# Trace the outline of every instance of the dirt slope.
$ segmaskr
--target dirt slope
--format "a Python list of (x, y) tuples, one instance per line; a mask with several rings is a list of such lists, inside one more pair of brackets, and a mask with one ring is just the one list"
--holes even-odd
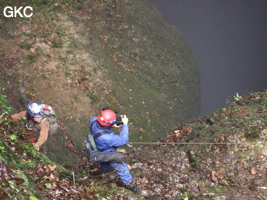
[(214, 111), (210, 115), (190, 121), (177, 128), (169, 135), (155, 144), (150, 146), (137, 148), (129, 157), (128, 161), (132, 165), (135, 175), (142, 186), (152, 191), (152, 197), (148, 199), (174, 199), (215, 200), (219, 199), (230, 200), (262, 200), (267, 199), (267, 144), (267, 91), (254, 93), (241, 97), (236, 101), (232, 102), (229, 107)]
[[(53, 106), (59, 117), (63, 131), (77, 146), (81, 146), (84, 135), (88, 132), (87, 123), (90, 118), (96, 115), (102, 107), (107, 106), (119, 110), (121, 114), (127, 114), (131, 121), (132, 139), (136, 140), (155, 141), (178, 123), (197, 115), (199, 108), (199, 77), (195, 61), (187, 47), (185, 38), (179, 30), (167, 24), (155, 8), (145, 1), (141, 0), (131, 1), (95, 1), (91, 0), (81, 1), (62, 0), (54, 2), (42, 1), (28, 1), (23, 6), (29, 5), (33, 7), (34, 13), (31, 18), (7, 18), (2, 15), (0, 19), (0, 61), (1, 65), (0, 80), (3, 93), (7, 95), (15, 111), (23, 110), (29, 101), (35, 101), (49, 104)], [(21, 1), (12, 1), (11, 6), (21, 6)], [(0, 5), (1, 11), (6, 6), (6, 2), (2, 1)]]

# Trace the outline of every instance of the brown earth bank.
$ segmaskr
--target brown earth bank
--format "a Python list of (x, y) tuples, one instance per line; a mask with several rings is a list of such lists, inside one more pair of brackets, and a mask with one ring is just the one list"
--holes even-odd
[[(3, 15), (3, 10), (8, 5), (5, 1), (0, 1), (1, 14), (0, 19), (0, 63), (1, 67), (0, 78), (1, 93), (7, 95), (14, 112), (22, 110), (31, 101), (49, 104), (53, 107), (57, 114), (61, 125), (62, 132), (75, 146), (82, 146), (83, 137), (88, 131), (87, 123), (90, 118), (98, 114), (102, 107), (108, 106), (114, 109), (118, 109), (120, 114), (127, 114), (131, 122), (132, 140), (155, 141), (182, 122), (198, 115), (199, 109), (199, 77), (196, 63), (186, 43), (185, 37), (180, 31), (166, 23), (158, 11), (150, 4), (143, 0), (132, 1), (128, 0), (119, 1), (115, 0), (89, 0), (85, 1), (63, 0), (55, 1), (33, 0), (23, 2), (14, 0), (8, 4), (10, 7), (31, 6), (34, 14), (29, 18), (8, 18)], [(56, 142), (51, 146), (57, 146)], [(61, 160), (59, 154), (57, 159)]]

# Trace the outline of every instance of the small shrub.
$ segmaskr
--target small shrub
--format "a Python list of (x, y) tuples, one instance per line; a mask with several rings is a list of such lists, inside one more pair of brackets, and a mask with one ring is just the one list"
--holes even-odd
[(265, 101), (261, 103), (258, 108), (260, 112), (261, 111), (265, 111), (267, 108), (267, 101)]
[(14, 141), (18, 139), (18, 136), (14, 134), (13, 134), (11, 135), (10, 136), (10, 140)]
[(5, 153), (6, 152), (5, 147), (0, 146), (0, 151), (1, 153)]

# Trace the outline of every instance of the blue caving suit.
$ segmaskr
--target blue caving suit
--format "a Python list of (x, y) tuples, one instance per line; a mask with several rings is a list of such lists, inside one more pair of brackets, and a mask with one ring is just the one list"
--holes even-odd
[[(95, 141), (97, 146), (100, 151), (105, 152), (111, 152), (116, 151), (116, 148), (123, 145), (127, 144), (129, 140), (129, 134), (128, 136), (129, 131), (128, 124), (122, 124), (120, 135), (116, 135), (111, 129), (113, 128), (109, 126), (104, 126), (100, 125), (97, 121), (97, 117), (93, 117), (89, 122), (89, 129), (90, 129), (93, 136), (100, 132), (107, 132), (111, 134), (104, 134), (98, 137)], [(106, 163), (100, 163), (102, 169), (107, 170), (110, 166), (116, 170), (116, 172), (119, 176), (124, 184), (125, 184), (129, 183), (132, 179), (132, 177), (129, 170), (127, 166), (124, 162), (112, 162), (108, 163), (104, 162)]]

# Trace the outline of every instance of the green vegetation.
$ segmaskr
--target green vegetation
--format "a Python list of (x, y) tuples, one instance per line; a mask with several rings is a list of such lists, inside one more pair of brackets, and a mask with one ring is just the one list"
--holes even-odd
[(259, 106), (259, 111), (263, 111), (262, 112), (267, 110), (267, 101), (263, 101)]
[(31, 196), (28, 198), (31, 200), (39, 200), (37, 197)]
[(240, 97), (238, 93), (237, 93), (235, 93), (237, 94), (232, 97), (237, 101), (241, 99), (239, 99)]
[(14, 141), (18, 139), (18, 136), (14, 134), (11, 134), (10, 137), (11, 140)]
[(6, 153), (5, 147), (1, 146), (0, 147), (0, 152), (2, 153)]
[(189, 200), (189, 197), (187, 192), (185, 192), (183, 197), (180, 199), (185, 200)]
[[(2, 109), (1, 110), (1, 114), (0, 118), (1, 116), (0, 120), (1, 118), (1, 121), (4, 115), (9, 115), (11, 113), (12, 109), (12, 108), (8, 106), (8, 101), (4, 95), (0, 94), (0, 105)], [(6, 120), (5, 118), (4, 120)]]

